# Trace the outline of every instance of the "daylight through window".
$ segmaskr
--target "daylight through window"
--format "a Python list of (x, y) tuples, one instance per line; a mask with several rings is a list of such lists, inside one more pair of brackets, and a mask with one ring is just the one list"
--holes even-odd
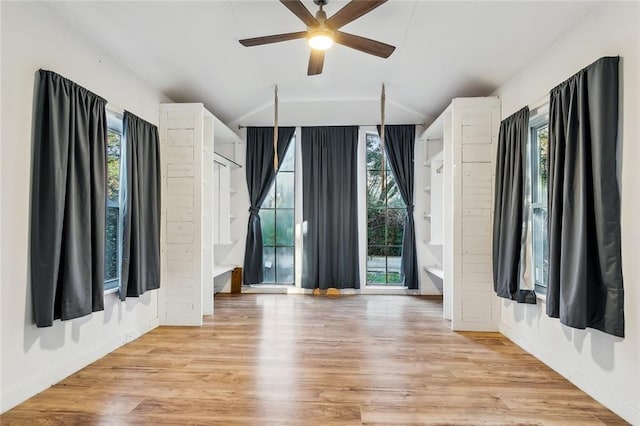
[(401, 273), (400, 268), (405, 213), (406, 209), (393, 175), (382, 149), (379, 136), (374, 133), (366, 133), (367, 162), (367, 285), (402, 285)]
[(295, 136), (290, 143), (274, 182), (260, 210), (260, 216), (263, 238), (263, 266), (264, 278), (263, 283), (272, 284), (294, 284), (294, 254), (295, 196)]
[(548, 280), (548, 248), (547, 225), (547, 190), (548, 168), (548, 118), (544, 115), (533, 117), (530, 121), (530, 142), (531, 151), (530, 159), (531, 181), (531, 213), (533, 278), (536, 292), (545, 294)]
[(122, 143), (122, 118), (112, 113), (108, 112), (107, 117), (108, 126), (107, 153), (107, 191), (106, 214), (105, 271), (105, 279), (104, 288), (106, 292), (118, 288), (120, 284), (120, 250), (122, 235), (121, 229), (120, 200), (120, 189), (121, 185), (120, 174), (120, 163)]

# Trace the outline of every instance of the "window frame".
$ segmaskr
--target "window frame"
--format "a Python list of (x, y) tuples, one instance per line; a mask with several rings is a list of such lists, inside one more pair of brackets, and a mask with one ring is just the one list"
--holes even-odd
[(395, 248), (400, 250), (399, 260), (401, 268), (402, 248), (402, 242), (399, 244), (388, 244), (388, 211), (400, 211), (403, 216), (406, 212), (406, 207), (390, 207), (388, 196), (385, 200), (384, 205), (385, 219), (384, 239), (385, 245), (369, 245), (369, 173), (374, 172), (382, 173), (382, 169), (370, 169), (368, 163), (368, 138), (371, 136), (378, 138), (380, 148), (381, 162), (381, 167), (384, 167), (385, 177), (388, 181), (387, 175), (392, 175), (393, 183), (397, 188), (397, 183), (394, 176), (385, 154), (384, 149), (380, 143), (380, 138), (378, 132), (365, 130), (364, 133), (364, 169), (365, 209), (365, 264), (364, 285), (367, 287), (376, 287), (388, 289), (394, 288), (406, 289), (407, 287), (402, 278), (402, 271), (399, 272), (401, 280), (400, 282), (389, 282), (389, 257), (396, 257), (385, 254), (385, 271), (384, 275), (385, 279), (384, 283), (372, 282), (369, 281), (369, 247), (381, 247), (387, 254), (389, 248)]
[[(284, 161), (288, 154), (293, 156), (293, 170), (285, 170), (279, 169), (268, 192), (274, 191), (274, 202), (273, 207), (265, 207), (264, 202), (260, 209), (261, 213), (268, 211), (273, 211), (274, 233), (274, 245), (266, 245), (263, 238), (263, 254), (265, 248), (273, 248), (274, 256), (273, 273), (274, 281), (264, 281), (257, 285), (276, 286), (296, 286), (296, 235), (295, 231), (296, 223), (296, 214), (297, 210), (296, 206), (297, 180), (297, 147), (296, 142), (298, 138), (294, 132), (289, 145), (281, 160)], [(277, 248), (292, 248), (293, 259), (292, 282), (281, 282), (277, 281), (278, 276), (277, 263)], [(292, 245), (279, 245), (277, 237), (277, 224), (278, 210), (291, 212), (293, 219), (292, 230), (293, 232)], [(281, 173), (291, 174), (293, 183), (292, 193), (293, 197), (293, 207), (277, 207), (277, 196), (278, 178)], [(264, 258), (262, 268), (264, 269)], [(293, 153), (289, 153), (293, 148)], [(261, 227), (263, 222), (261, 219)]]
[[(547, 289), (547, 283), (536, 278), (536, 267), (539, 256), (543, 256), (542, 262), (545, 263), (544, 254), (544, 245), (548, 243), (548, 233), (543, 233), (546, 240), (541, 242), (541, 247), (537, 247), (535, 239), (535, 216), (536, 210), (542, 209), (547, 212), (548, 206), (548, 186), (544, 188), (546, 196), (540, 197), (540, 191), (539, 180), (540, 168), (539, 153), (540, 149), (538, 133), (541, 129), (548, 128), (549, 123), (548, 108), (548, 103), (534, 110), (529, 120), (528, 130), (528, 151), (527, 168), (529, 175), (528, 189), (529, 193), (528, 200), (528, 210), (531, 235), (528, 247), (531, 251), (530, 262), (530, 277), (532, 285), (537, 295), (545, 297)], [(548, 228), (548, 215), (545, 225)], [(548, 255), (546, 261), (548, 265)]]
[[(122, 165), (124, 144), (123, 121), (123, 113), (106, 107), (107, 125), (107, 133), (112, 132), (120, 135), (119, 181), (118, 203), (117, 246), (117, 278), (107, 279), (105, 276), (103, 284), (104, 294), (120, 293), (121, 287), (122, 248), (123, 238), (123, 205), (122, 192), (123, 184), (122, 177), (123, 163)], [(107, 197), (105, 201), (105, 209), (109, 209), (108, 205), (109, 201)], [(105, 267), (106, 265), (107, 251), (105, 243)], [(105, 211), (105, 233), (106, 231), (106, 210)]]

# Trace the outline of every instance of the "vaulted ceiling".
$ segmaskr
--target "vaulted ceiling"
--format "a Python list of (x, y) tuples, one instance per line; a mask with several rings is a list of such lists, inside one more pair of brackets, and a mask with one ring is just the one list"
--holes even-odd
[[(386, 85), (387, 123), (420, 123), (433, 121), (453, 97), (489, 95), (520, 69), (533, 61), (547, 47), (588, 13), (595, 2), (482, 2), (392, 0), (346, 26), (341, 30), (395, 45), (397, 50), (387, 60), (335, 45), (326, 54), (323, 74), (315, 76), (306, 76), (309, 48), (304, 39), (250, 48), (240, 46), (238, 39), (272, 34), (305, 30), (304, 23), (277, 1), (260, 1), (142, 2), (52, 2), (48, 4), (58, 15), (90, 40), (176, 102), (202, 102), (228, 125), (269, 125), (273, 123), (273, 87), (279, 86), (281, 124), (294, 125), (347, 124), (372, 124), (380, 121), (380, 92), (382, 82)], [(325, 9), (330, 16), (342, 7), (347, 1), (330, 0)], [(302, 1), (314, 14), (317, 9), (312, 0)]]

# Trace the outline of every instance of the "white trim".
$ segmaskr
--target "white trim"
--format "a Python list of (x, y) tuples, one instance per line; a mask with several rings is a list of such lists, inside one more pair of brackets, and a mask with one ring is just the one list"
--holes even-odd
[(546, 106), (548, 107), (548, 105), (550, 101), (550, 95), (547, 93), (546, 95), (534, 102), (529, 104), (528, 106), (529, 106), (530, 111), (534, 111), (541, 108), (541, 107)]
[(120, 288), (120, 285), (116, 286), (118, 287), (111, 288), (104, 291), (104, 295), (106, 295), (119, 292)]
[(531, 345), (529, 340), (524, 336), (520, 335), (510, 327), (501, 322), (499, 325), (499, 331), (510, 340), (524, 350), (529, 353), (548, 366), (593, 398), (632, 424), (640, 424), (640, 410), (634, 407), (632, 401), (624, 400), (624, 396), (614, 394), (610, 389), (606, 389), (602, 386), (585, 375), (573, 363), (564, 361), (552, 348), (549, 350), (544, 347)]
[(132, 341), (155, 328), (159, 325), (158, 318), (155, 318), (143, 326), (138, 327), (126, 332), (121, 333), (107, 340), (102, 344), (89, 352), (73, 358), (63, 363), (53, 366), (43, 373), (26, 382), (13, 387), (0, 395), (0, 413), (3, 413), (52, 386), (71, 375), (127, 343)]
[(124, 108), (122, 108), (110, 102), (109, 101), (105, 107), (105, 108), (107, 112), (110, 112), (122, 118), (123, 115), (125, 111)]

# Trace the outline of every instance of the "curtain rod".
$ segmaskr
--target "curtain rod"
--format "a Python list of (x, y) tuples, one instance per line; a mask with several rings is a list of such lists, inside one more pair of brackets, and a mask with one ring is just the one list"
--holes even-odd
[[(377, 124), (359, 124), (355, 126), (362, 127), (372, 127), (380, 125), (379, 123)], [(423, 123), (408, 123), (409, 124), (409, 125), (414, 124), (418, 126), (426, 127), (426, 122), (421, 122)], [(242, 125), (237, 125), (238, 129), (243, 129), (248, 127), (252, 127), (254, 126)], [(292, 127), (308, 127), (306, 126), (289, 126)], [(289, 127), (287, 126), (280, 126), (283, 127)], [(407, 123), (403, 123), (405, 126)], [(385, 124), (386, 127), (389, 124)]]

